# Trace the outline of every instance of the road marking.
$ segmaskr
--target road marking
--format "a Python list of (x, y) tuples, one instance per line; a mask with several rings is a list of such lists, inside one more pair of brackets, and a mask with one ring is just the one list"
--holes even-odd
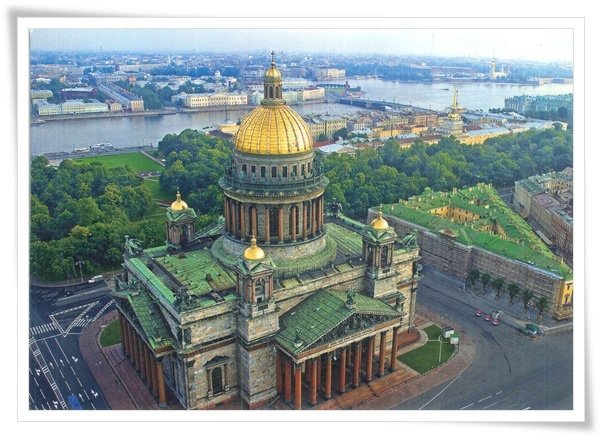
[(94, 317), (91, 321), (92, 322), (96, 321), (105, 310), (109, 307), (115, 302), (114, 299), (111, 299)]
[(498, 392), (494, 395), (498, 395), (502, 393), (504, 391), (502, 391), (502, 390)]
[(35, 378), (36, 377), (33, 378), (35, 383), (36, 383), (37, 387), (39, 387), (39, 384)]
[(76, 373), (71, 365), (70, 367), (74, 375), (76, 375)]
[(55, 337), (54, 339), (57, 344), (67, 363), (67, 364), (71, 364), (70, 363), (68, 359), (68, 358), (64, 352), (64, 351), (60, 345), (60, 344), (57, 338)]
[(422, 409), (432, 402), (454, 383), (462, 374), (462, 372), (454, 378), (450, 383), (435, 396), (429, 401), (419, 408), (420, 411)]
[(57, 367), (58, 367), (58, 363), (53, 354), (46, 341), (44, 340), (41, 341), (46, 345), (46, 347), (50, 353), (50, 356), (51, 354), (53, 360)]
[(495, 402), (485, 407), (482, 408), (485, 409), (486, 409), (493, 406), (497, 404), (499, 402)]
[(33, 374), (31, 370), (31, 368), (29, 368), (29, 372), (33, 377)]
[(479, 400), (478, 402), (481, 402), (486, 400), (492, 397), (492, 395), (491, 395), (489, 396), (488, 396), (484, 398)]
[(523, 409), (524, 410), (528, 410), (532, 407), (529, 406)]
[(474, 403), (471, 403), (461, 408), (460, 409), (462, 410), (474, 405)]
[(81, 382), (78, 377), (76, 378), (81, 388), (82, 387), (83, 387)]
[(46, 402), (47, 407), (48, 405), (48, 410), (51, 410), (51, 408), (48, 402)]
[(61, 370), (62, 369), (58, 369), (63, 379), (66, 379), (64, 375)]
[(73, 391), (72, 390), (66, 379), (65, 378), (65, 383), (67, 387), (69, 390), (69, 391)]
[(85, 395), (88, 400), (90, 400), (90, 399), (85, 389), (83, 390)]
[(93, 403), (90, 402), (92, 406), (92, 407), (95, 411), (96, 409)]
[(40, 389), (39, 388), (40, 393), (41, 393), (43, 398), (46, 399), (46, 398), (42, 390)]

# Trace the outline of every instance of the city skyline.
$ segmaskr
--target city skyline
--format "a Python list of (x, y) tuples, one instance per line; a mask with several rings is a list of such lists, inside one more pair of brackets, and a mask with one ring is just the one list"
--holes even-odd
[(175, 53), (179, 52), (250, 53), (273, 50), (280, 52), (351, 55), (384, 55), (479, 58), (494, 58), (508, 60), (525, 60), (539, 62), (573, 62), (573, 29), (357, 29), (342, 28), (318, 29), (149, 29), (120, 28), (106, 29), (63, 29), (30, 29), (30, 50), (35, 51), (49, 51), (72, 52), (83, 51)]

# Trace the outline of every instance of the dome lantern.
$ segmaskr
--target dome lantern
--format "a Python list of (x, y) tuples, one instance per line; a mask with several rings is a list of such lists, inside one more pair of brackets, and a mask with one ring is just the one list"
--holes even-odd
[(265, 252), (261, 248), (257, 246), (255, 237), (252, 237), (251, 242), (251, 246), (247, 248), (244, 252), (243, 256), (245, 260), (252, 261), (257, 261), (262, 260), (265, 256)]
[(181, 198), (182, 197), (178, 189), (176, 196), (176, 200), (171, 204), (171, 209), (174, 211), (180, 211), (188, 209), (188, 207), (187, 203), (182, 200)]

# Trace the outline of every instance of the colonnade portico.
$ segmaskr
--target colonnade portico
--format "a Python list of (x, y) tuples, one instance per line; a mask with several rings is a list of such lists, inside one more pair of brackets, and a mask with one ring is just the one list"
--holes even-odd
[(118, 310), (118, 315), (121, 331), (121, 344), (125, 355), (129, 360), (132, 365), (140, 375), (140, 377), (154, 397), (158, 400), (160, 406), (166, 406), (167, 401), (163, 371), (162, 358), (156, 356), (152, 350), (145, 342), (136, 329), (126, 317)]
[(313, 199), (277, 204), (248, 203), (226, 196), (224, 201), (225, 223), (225, 231), (229, 236), (242, 241), (248, 241), (254, 236), (259, 244), (273, 244), (294, 242), (316, 237), (324, 232), (324, 203), (323, 194)]
[[(398, 344), (399, 326), (394, 327), (344, 344), (300, 360), (291, 356), (283, 349), (277, 347), (276, 370), (276, 383), (277, 393), (282, 396), (285, 402), (293, 405), (295, 409), (302, 409), (303, 397), (303, 391), (308, 394), (308, 403), (312, 406), (316, 406), (320, 399), (329, 400), (335, 392), (340, 395), (345, 393), (349, 388), (357, 388), (364, 382), (369, 383), (376, 377), (384, 377), (386, 364), (389, 372), (396, 371), (396, 359)], [(387, 349), (386, 340), (388, 333), (392, 335), (392, 343), (391, 348)], [(379, 350), (375, 352), (375, 342), (378, 336)], [(377, 372), (372, 371), (377, 364)]]

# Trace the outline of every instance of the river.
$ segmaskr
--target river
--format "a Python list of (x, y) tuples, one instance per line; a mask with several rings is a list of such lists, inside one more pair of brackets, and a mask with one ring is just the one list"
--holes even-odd
[[(226, 116), (225, 111), (188, 113), (143, 117), (118, 117), (74, 120), (52, 121), (30, 127), (30, 155), (36, 155), (53, 152), (70, 152), (77, 148), (87, 147), (97, 143), (108, 142), (117, 147), (132, 147), (146, 145), (156, 145), (167, 133), (178, 133), (187, 128), (200, 129), (223, 122)], [(480, 83), (407, 83), (368, 79), (354, 80), (348, 80), (351, 86), (361, 86), (367, 99), (397, 102), (440, 111), (452, 104), (452, 90), (456, 87), (459, 93), (459, 104), (469, 109), (484, 109), (504, 107), (504, 98), (523, 94), (536, 95), (573, 93), (573, 84), (551, 84), (536, 86), (528, 85)], [(319, 103), (293, 106), (301, 115), (322, 113), (339, 114), (356, 112), (359, 108), (344, 105)], [(228, 115), (230, 119), (236, 121), (244, 116), (248, 110), (229, 110)]]

